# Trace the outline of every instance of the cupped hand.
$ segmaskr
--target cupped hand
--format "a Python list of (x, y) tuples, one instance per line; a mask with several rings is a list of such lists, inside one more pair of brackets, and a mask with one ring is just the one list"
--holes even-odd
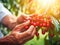
[[(27, 21), (23, 23), (19, 25), (18, 25), (13, 29), (11, 34), (15, 37), (13, 38), (16, 38), (16, 41), (21, 44), (23, 44), (29, 40), (31, 40), (34, 36), (36, 32), (36, 28), (32, 25), (28, 28), (30, 29), (24, 30), (23, 29), (25, 29), (23, 28), (27, 25), (29, 25), (30, 21)], [(22, 33), (22, 29), (24, 31)]]

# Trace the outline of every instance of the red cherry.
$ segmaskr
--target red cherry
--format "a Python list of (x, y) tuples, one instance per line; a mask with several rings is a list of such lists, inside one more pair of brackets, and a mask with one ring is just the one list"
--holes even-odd
[(51, 37), (55, 37), (54, 36), (53, 32), (52, 34), (50, 34)]
[(48, 21), (46, 20), (42, 21), (45, 23)]
[(33, 26), (34, 22), (33, 21), (30, 22)]
[(39, 26), (40, 22), (36, 22), (37, 26)]
[(37, 16), (36, 20), (40, 20), (39, 16), (38, 18)]
[(40, 27), (44, 26), (42, 25), (44, 24), (40, 24)]
[(46, 26), (46, 23), (44, 21), (43, 26)]
[(42, 34), (44, 35), (45, 34), (45, 30), (42, 30)]
[(34, 17), (33, 20), (36, 21), (36, 17)]
[(42, 18), (41, 17), (40, 22), (44, 22), (44, 19)]
[(39, 36), (39, 33), (37, 31), (35, 35), (38, 36)]
[(48, 23), (45, 25), (48, 27), (51, 25)]
[(37, 26), (37, 24), (35, 23), (32, 24), (35, 26)]
[(26, 25), (25, 28), (26, 29), (28, 29), (30, 27)]

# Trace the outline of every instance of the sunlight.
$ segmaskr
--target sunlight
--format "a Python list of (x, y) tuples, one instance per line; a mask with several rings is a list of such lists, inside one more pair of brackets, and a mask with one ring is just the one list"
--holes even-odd
[(57, 0), (38, 0), (39, 3), (44, 7), (53, 5), (56, 1)]

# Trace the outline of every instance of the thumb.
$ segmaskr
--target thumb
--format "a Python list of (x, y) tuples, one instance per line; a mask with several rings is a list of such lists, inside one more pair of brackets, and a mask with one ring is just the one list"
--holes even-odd
[(21, 33), (23, 36), (27, 38), (27, 37), (31, 36), (34, 29), (34, 25), (33, 27), (32, 24), (28, 30)]
[(21, 15), (17, 18), (17, 22), (20, 23), (24, 22), (25, 19), (26, 21), (27, 16), (23, 14)]
[(25, 26), (30, 24), (30, 21), (29, 20), (25, 22), (16, 26), (13, 30), (14, 31), (21, 31), (21, 29), (25, 27)]

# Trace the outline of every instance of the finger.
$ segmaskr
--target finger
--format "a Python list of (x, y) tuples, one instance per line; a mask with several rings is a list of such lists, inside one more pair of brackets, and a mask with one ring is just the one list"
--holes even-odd
[(20, 34), (21, 33), (25, 31), (27, 30), (24, 28), (20, 30)]
[(16, 26), (13, 30), (16, 31), (21, 31), (21, 29), (25, 27), (25, 26), (30, 24), (30, 21), (29, 20), (25, 22)]
[(22, 41), (26, 39), (25, 38), (29, 37), (28, 38), (30, 37), (31, 39), (31, 33), (33, 29), (34, 31), (34, 26), (30, 26), (29, 30), (31, 30), (29, 34), (29, 31), (28, 30), (24, 32), (20, 33), (17, 32), (17, 34), (21, 35), (16, 37), (20, 37), (20, 41), (21, 39)]
[(20, 37), (22, 37), (22, 38), (26, 37), (24, 38), (31, 36), (32, 31), (34, 30), (34, 26), (30, 26), (30, 28), (26, 31), (21, 33), (21, 35), (24, 35)]
[[(34, 26), (30, 26), (30, 28), (26, 31), (22, 33), (20, 33), (20, 38), (23, 38), (21, 39), (20, 39), (20, 43), (22, 43), (22, 44), (29, 40), (33, 38), (35, 36), (32, 36), (32, 33), (34, 29)], [(32, 31), (27, 31), (30, 30)], [(29, 32), (30, 32), (30, 33), (29, 34)]]
[(31, 40), (34, 36), (36, 32), (36, 28), (34, 28), (30, 36), (27, 37), (22, 40), (26, 41)]
[(32, 36), (34, 36), (36, 32), (36, 28), (35, 27), (32, 33)]
[(28, 39), (27, 37), (21, 38), (19, 42), (21, 43), (19, 44), (23, 44), (28, 41), (32, 39), (34, 37), (28, 36)]
[(21, 44), (23, 44), (32, 39), (34, 38), (32, 37), (27, 37), (29, 38), (25, 38), (21, 40)]
[(35, 27), (31, 35), (32, 36), (29, 36), (23, 39), (23, 43), (24, 43), (32, 39), (33, 39), (34, 36), (36, 32), (36, 28)]
[(28, 16), (22, 14), (22, 15), (17, 18), (17, 22), (20, 23), (24, 22), (24, 19), (25, 21)]
[[(24, 34), (25, 38), (22, 38), (20, 43), (23, 44), (26, 42), (30, 40), (35, 36), (33, 34), (35, 34), (35, 31), (36, 31), (35, 28), (33, 29), (34, 31), (32, 31), (32, 33), (29, 34), (29, 35), (26, 35), (26, 36)], [(32, 34), (32, 33), (34, 33)]]

